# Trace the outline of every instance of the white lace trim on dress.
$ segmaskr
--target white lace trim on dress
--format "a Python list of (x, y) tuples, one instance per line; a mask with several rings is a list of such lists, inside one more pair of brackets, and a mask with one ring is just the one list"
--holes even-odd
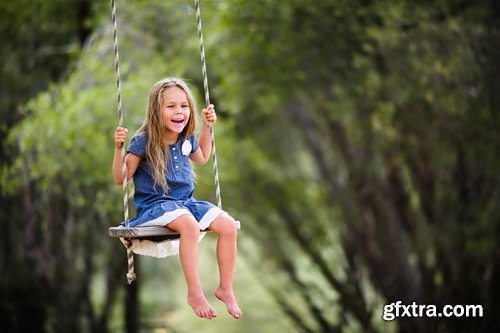
[(138, 227), (155, 226), (166, 226), (177, 218), (182, 215), (188, 214), (191, 215), (191, 213), (186, 209), (181, 208), (173, 211), (164, 213), (163, 215), (155, 219), (145, 222)]
[(205, 214), (202, 218), (199, 223), (200, 230), (204, 230), (208, 228), (213, 221), (220, 215), (223, 214), (227, 214), (227, 213), (218, 207), (214, 207), (209, 210)]

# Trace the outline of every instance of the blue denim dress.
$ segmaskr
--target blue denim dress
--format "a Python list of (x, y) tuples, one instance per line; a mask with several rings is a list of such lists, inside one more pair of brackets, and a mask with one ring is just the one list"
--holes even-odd
[(180, 137), (176, 143), (169, 146), (169, 150), (166, 177), (168, 188), (167, 193), (158, 187), (154, 188), (151, 168), (145, 157), (145, 151), (147, 140), (146, 134), (136, 134), (132, 139), (127, 152), (138, 156), (142, 159), (133, 177), (134, 187), (134, 202), (137, 216), (129, 221), (129, 227), (144, 226), (165, 226), (181, 215), (190, 214), (198, 221), (201, 230), (206, 229), (223, 211), (209, 202), (196, 200), (193, 196), (194, 190), (194, 184), (189, 156), (198, 149), (198, 142), (194, 136)]

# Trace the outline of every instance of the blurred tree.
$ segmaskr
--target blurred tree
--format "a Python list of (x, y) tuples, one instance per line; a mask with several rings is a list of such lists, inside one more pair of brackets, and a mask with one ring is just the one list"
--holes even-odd
[[(225, 125), (217, 128), (224, 203), (242, 219), (245, 235), (251, 234), (255, 243), (241, 243), (273, 297), (295, 324), (297, 332), (430, 332), (456, 332), (495, 331), (498, 327), (498, 285), (500, 257), (496, 246), (499, 234), (498, 120), (499, 53), (499, 5), (492, 1), (478, 2), (447, 0), (437, 2), (328, 0), (309, 2), (294, 0), (284, 2), (204, 1), (206, 38), (212, 94)], [(111, 134), (116, 122), (115, 89), (109, 16), (100, 22), (110, 9), (86, 2), (91, 24), (76, 18), (74, 2), (60, 0), (19, 5), (0, 4), (12, 15), (1, 22), (2, 32), (13, 46), (1, 55), (7, 64), (14, 62), (19, 70), (7, 80), (21, 84), (8, 97), (12, 106), (0, 109), (8, 120), (2, 136), (20, 116), (26, 118), (10, 131), (9, 142), (19, 150), (8, 169), (2, 168), (2, 221), (13, 221), (3, 229), (1, 263), (7, 273), (0, 278), (2, 331), (107, 332), (123, 283), (125, 256), (119, 242), (112, 242), (100, 231), (121, 218), (120, 192), (110, 181)], [(127, 110), (142, 110), (149, 86), (163, 73), (191, 78), (200, 77), (195, 25), (185, 19), (193, 19), (192, 5), (178, 2), (141, 0), (120, 3), (120, 35), (127, 125), (136, 129), (144, 114)], [(394, 324), (382, 323), (381, 304), (398, 300), (431, 304), (483, 304), (486, 318), (464, 320), (403, 318)], [(41, 83), (31, 86), (24, 58), (41, 65), (31, 72)], [(80, 45), (60, 60), (52, 45)], [(36, 33), (20, 29), (28, 19), (38, 22)], [(95, 27), (83, 53), (79, 50), (89, 27)], [(23, 40), (32, 38), (37, 42), (27, 49)], [(138, 321), (131, 320), (129, 331), (137, 330)], [(103, 284), (101, 295), (94, 289), (97, 281)], [(68, 14), (53, 16), (65, 7)], [(53, 80), (61, 83), (46, 87)], [(33, 320), (23, 320), (28, 313)]]
[(0, 279), (0, 310), (2, 321), (2, 331), (31, 331), (43, 327), (49, 315), (49, 310), (44, 307), (44, 301), (50, 302), (58, 294), (46, 289), (43, 281), (32, 271), (29, 263), (19, 264), (27, 257), (26, 242), (33, 241), (23, 236), (23, 231), (19, 226), (29, 222), (31, 212), (36, 208), (31, 200), (29, 188), (22, 192), (13, 193), (9, 191), (10, 184), (5, 182), (5, 171), (16, 152), (6, 146), (8, 130), (22, 118), (20, 109), (27, 100), (47, 88), (50, 83), (61, 79), (67, 71), (68, 67), (77, 56), (93, 28), (92, 19), (100, 5), (100, 1), (81, 0), (77, 1), (60, 0), (56, 1), (21, 1), (16, 2), (0, 1), (0, 39), (2, 40), (0, 56), (0, 114), (0, 170), (2, 177), (0, 196), (1, 207), (0, 218), (3, 222), (2, 227), (0, 263), (4, 271)]
[[(269, 282), (271, 291), (302, 332), (337, 332), (349, 327), (366, 332), (389, 329), (386, 324), (380, 326), (381, 304), (399, 300), (424, 304), (482, 304), (487, 318), (463, 320), (407, 318), (397, 321), (400, 332), (465, 332), (490, 331), (500, 326), (494, 315), (500, 308), (492, 290), (497, 290), (499, 255), (497, 244), (500, 232), (499, 185), (498, 94), (500, 62), (498, 41), (500, 14), (497, 2), (443, 1), (437, 3), (402, 1), (322, 1), (305, 4), (299, 0), (283, 3), (234, 1), (220, 5), (221, 43), (222, 90), (228, 92), (225, 102), (233, 114), (238, 146), (231, 161), (241, 166), (233, 179), (231, 203), (247, 213), (254, 223), (245, 225), (261, 245), (262, 255), (289, 279), (289, 288)], [(312, 270), (318, 272), (323, 278), (311, 279)], [(302, 302), (293, 301), (292, 293)]]

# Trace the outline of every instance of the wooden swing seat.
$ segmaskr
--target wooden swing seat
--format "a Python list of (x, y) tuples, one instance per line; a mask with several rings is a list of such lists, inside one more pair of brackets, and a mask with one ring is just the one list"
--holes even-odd
[(109, 227), (109, 236), (119, 238), (137, 238), (142, 237), (165, 236), (173, 236), (178, 235), (178, 232), (172, 230), (166, 227), (155, 226), (147, 227), (130, 227), (128, 228), (120, 226), (118, 227)]
[[(169, 236), (171, 237), (180, 235), (179, 233), (166, 227), (157, 226), (141, 227), (131, 227), (127, 228), (122, 226), (116, 227), (110, 227), (108, 231), (110, 237), (121, 238), (137, 238), (146, 237), (165, 236)], [(237, 229), (240, 229), (240, 221), (236, 221), (236, 225)], [(206, 232), (205, 230), (201, 232)]]

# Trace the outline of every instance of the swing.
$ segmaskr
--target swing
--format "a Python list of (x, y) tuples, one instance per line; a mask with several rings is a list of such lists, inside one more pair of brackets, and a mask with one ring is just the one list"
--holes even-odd
[[(167, 227), (152, 226), (146, 227), (129, 227), (129, 215), (128, 202), (129, 196), (127, 184), (127, 172), (125, 160), (126, 152), (125, 144), (123, 144), (121, 149), (122, 161), (122, 173), (124, 181), (122, 186), (123, 194), (124, 220), (124, 226), (114, 227), (110, 227), (108, 233), (110, 237), (120, 238), (124, 244), (127, 251), (128, 267), (127, 280), (130, 285), (136, 278), (134, 271), (134, 253), (132, 249), (133, 239), (147, 239), (155, 241), (179, 238), (179, 234)], [(119, 55), (117, 30), (116, 7), (115, 0), (111, 0), (111, 12), (113, 27), (114, 53), (115, 55), (115, 70), (117, 87), (117, 91), (119, 126), (123, 126), (123, 116), (121, 92), (121, 84), (119, 62)], [(195, 0), (196, 15), (201, 61), (204, 89), (206, 105), (210, 105), (210, 100), (206, 67), (205, 53), (203, 44), (203, 40), (199, 0)], [(222, 209), (219, 179), (213, 125), (210, 128), (212, 151), (213, 169), (214, 172), (217, 206)], [(238, 230), (240, 227), (240, 222), (236, 221)]]

